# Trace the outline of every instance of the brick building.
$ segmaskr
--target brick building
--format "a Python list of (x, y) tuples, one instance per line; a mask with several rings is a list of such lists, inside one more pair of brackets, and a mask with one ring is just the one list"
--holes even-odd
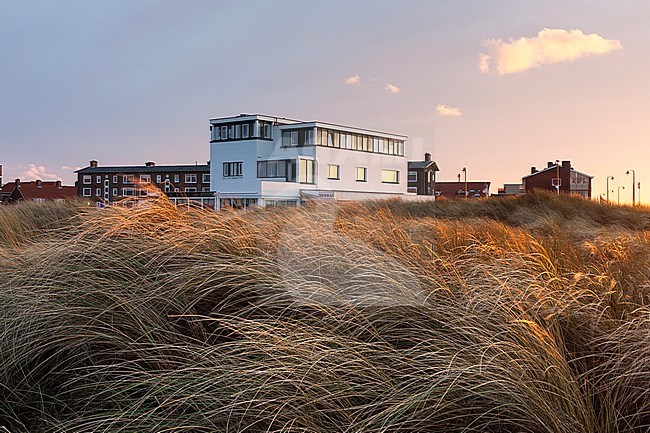
[(431, 153), (425, 153), (423, 161), (408, 161), (408, 187), (407, 191), (419, 195), (434, 195), (436, 176), (436, 172), (440, 170), (435, 161), (431, 161)]
[(153, 162), (148, 162), (143, 166), (100, 166), (96, 160), (91, 160), (89, 166), (76, 171), (78, 176), (76, 191), (79, 196), (89, 201), (106, 204), (113, 204), (125, 198), (132, 198), (154, 196), (163, 192), (178, 204), (189, 203), (188, 199), (203, 206), (214, 207), (214, 197), (210, 190), (210, 165), (186, 165), (158, 166)]
[(559, 187), (559, 193), (579, 195), (586, 198), (590, 198), (592, 190), (591, 185), (592, 176), (578, 171), (571, 167), (571, 161), (553, 162), (548, 162), (546, 168), (539, 170), (535, 167), (531, 167), (531, 173), (521, 179), (526, 193), (536, 190), (545, 190), (557, 192)]
[(22, 182), (17, 178), (14, 182), (8, 183), (3, 186), (0, 191), (0, 195), (4, 204), (9, 204), (21, 202), (32, 202), (43, 203), (47, 201), (59, 201), (72, 200), (76, 199), (76, 188), (73, 186), (63, 186), (60, 181), (44, 181), (38, 180), (26, 182)]
[[(465, 199), (465, 181), (438, 181), (435, 185), (435, 193), (436, 197), (443, 197), (447, 199)], [(467, 199), (475, 199), (488, 197), (491, 181), (467, 181)]]

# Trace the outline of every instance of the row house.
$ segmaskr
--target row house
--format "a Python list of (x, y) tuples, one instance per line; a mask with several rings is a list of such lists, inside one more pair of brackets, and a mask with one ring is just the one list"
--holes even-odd
[(61, 181), (46, 181), (38, 180), (25, 182), (15, 178), (15, 181), (5, 184), (0, 189), (0, 195), (2, 203), (7, 204), (11, 204), (21, 202), (27, 202), (44, 203), (48, 201), (60, 202), (74, 200), (77, 196), (75, 187), (62, 185)]
[(211, 138), (210, 143), (211, 187), (218, 199), (218, 207), (227, 206), (241, 208), (252, 206), (298, 205), (302, 202), (316, 199), (345, 200), (375, 199), (407, 196), (407, 180), (408, 162), (405, 156), (407, 136), (317, 121), (305, 121), (255, 114), (242, 114), (238, 116), (210, 119)]
[(100, 166), (97, 160), (91, 160), (88, 167), (76, 171), (78, 177), (76, 189), (77, 194), (84, 199), (101, 205), (108, 204), (113, 204), (124, 199), (136, 199), (141, 197), (154, 196), (164, 193), (179, 205), (192, 202), (198, 203), (201, 207), (205, 206), (214, 207), (214, 196), (210, 191), (210, 164), (176, 165), (159, 166), (152, 162), (146, 162), (144, 166)]

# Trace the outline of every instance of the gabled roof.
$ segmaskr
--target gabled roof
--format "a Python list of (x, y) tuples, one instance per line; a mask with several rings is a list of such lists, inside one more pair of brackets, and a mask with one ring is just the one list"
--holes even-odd
[(434, 171), (440, 171), (440, 170), (435, 161), (428, 161), (424, 160), (426, 161), (409, 161), (408, 164), (408, 168), (409, 170), (414, 169), (430, 169)]
[(19, 182), (17, 188), (15, 182), (5, 184), (1, 189), (3, 197), (17, 199), (21, 198), (25, 200), (42, 199), (50, 200), (59, 199), (71, 199), (77, 196), (76, 186), (65, 186), (56, 181), (31, 181), (29, 182)]
[(198, 165), (175, 165), (165, 166), (161, 165), (149, 166), (106, 166), (88, 167), (75, 171), (75, 173), (83, 174), (116, 173), (153, 173), (176, 172), (202, 172), (209, 173), (210, 169), (210, 166), (206, 164), (202, 165)]
[[(551, 171), (557, 170), (558, 165), (556, 164), (555, 164), (550, 167), (548, 167), (522, 177), (522, 179), (524, 179), (544, 173)], [(572, 166), (570, 171), (575, 172), (588, 177), (592, 179), (595, 177), (587, 174), (574, 169)], [(562, 166), (560, 166), (561, 170)]]

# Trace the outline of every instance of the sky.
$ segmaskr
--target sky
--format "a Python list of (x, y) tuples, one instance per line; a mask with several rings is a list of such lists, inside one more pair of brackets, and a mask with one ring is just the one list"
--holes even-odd
[(602, 195), (609, 175), (612, 200), (620, 194), (621, 202), (631, 203), (632, 178), (625, 171), (635, 170), (643, 203), (650, 204), (650, 8), (649, 1), (409, 1), (303, 1), (5, 0), (0, 3), (0, 164), (4, 164), (4, 180), (59, 179), (73, 185), (76, 170), (95, 158), (102, 165), (177, 164), (205, 163), (209, 158), (209, 119), (243, 113), (259, 113), (308, 121), (316, 120), (409, 135), (407, 157), (418, 161), (429, 151), (440, 167), (439, 180), (454, 180), (465, 166), (470, 180), (492, 181), (492, 193), (505, 183), (519, 183), (533, 166), (545, 168), (547, 161), (570, 160), (575, 169), (593, 176), (593, 198)]

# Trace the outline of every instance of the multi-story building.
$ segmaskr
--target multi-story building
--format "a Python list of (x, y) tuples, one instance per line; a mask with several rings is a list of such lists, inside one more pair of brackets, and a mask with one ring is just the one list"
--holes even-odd
[(522, 178), (522, 183), (526, 192), (527, 193), (533, 190), (547, 190), (556, 192), (579, 195), (586, 198), (591, 198), (591, 181), (594, 177), (578, 171), (571, 167), (571, 161), (554, 162), (548, 162), (545, 169), (539, 170), (535, 167), (531, 167), (531, 173)]
[(215, 203), (214, 194), (210, 192), (210, 165), (186, 165), (158, 166), (153, 162), (148, 162), (143, 166), (100, 166), (96, 160), (91, 160), (89, 166), (76, 171), (78, 175), (77, 186), (77, 194), (86, 200), (102, 204), (112, 204), (126, 198), (136, 198), (157, 195), (163, 192), (178, 204), (193, 202), (201, 206), (214, 207)]
[(408, 161), (408, 192), (416, 193), (418, 195), (424, 195), (433, 196), (435, 191), (436, 173), (439, 169), (438, 165), (431, 158), (431, 153), (425, 153), (424, 157), (424, 161)]
[(76, 197), (76, 188), (73, 186), (66, 186), (62, 185), (61, 181), (46, 181), (38, 180), (26, 182), (22, 182), (17, 178), (14, 182), (5, 184), (0, 190), (0, 195), (4, 203), (9, 204), (21, 202), (30, 202), (43, 203), (47, 201), (51, 201), (60, 202), (68, 200), (74, 200)]
[(252, 206), (296, 205), (306, 200), (319, 199), (354, 200), (407, 196), (407, 180), (405, 175), (408, 170), (405, 148), (407, 136), (316, 121), (308, 122), (255, 114), (210, 119), (211, 136), (210, 145), (211, 177), (211, 188), (218, 197), (220, 206), (246, 207)]

